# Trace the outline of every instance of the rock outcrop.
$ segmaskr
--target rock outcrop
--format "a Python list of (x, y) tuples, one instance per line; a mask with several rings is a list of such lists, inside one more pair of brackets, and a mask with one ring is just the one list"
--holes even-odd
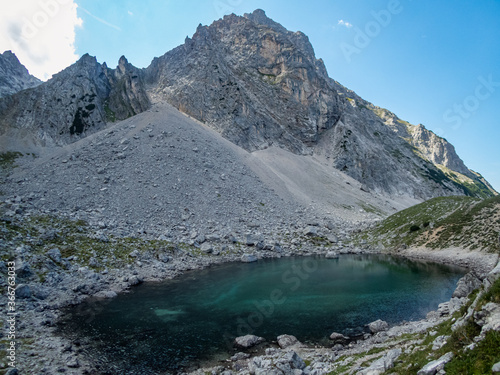
[(232, 14), (207, 26), (200, 25), (192, 38), (187, 38), (184, 44), (154, 60), (145, 71), (145, 78), (151, 91), (177, 108), (210, 126), (232, 142), (250, 151), (277, 146), (298, 154), (310, 154), (361, 182), (366, 190), (392, 194), (404, 194), (420, 199), (446, 195), (464, 195), (489, 196), (495, 193), (481, 176), (469, 170), (456, 154), (452, 145), (420, 125), (415, 126), (400, 120), (392, 113), (367, 102), (329, 77), (322, 60), (316, 58), (307, 36), (300, 32), (291, 32), (267, 17), (261, 9), (241, 17)]
[(95, 57), (85, 54), (74, 64), (54, 76), (48, 81), (34, 88), (0, 99), (0, 135), (4, 137), (17, 138), (34, 145), (43, 146), (54, 146), (68, 144), (104, 128), (108, 122), (124, 119), (149, 108), (149, 99), (142, 86), (142, 81), (139, 76), (139, 71), (122, 57), (116, 70), (109, 69), (105, 64), (99, 64)]
[(6, 51), (2, 54), (0, 54), (0, 98), (6, 96), (11, 95), (17, 92), (39, 85), (42, 82), (37, 78), (29, 74), (29, 73), (25, 66), (21, 64), (16, 55), (10, 51)]

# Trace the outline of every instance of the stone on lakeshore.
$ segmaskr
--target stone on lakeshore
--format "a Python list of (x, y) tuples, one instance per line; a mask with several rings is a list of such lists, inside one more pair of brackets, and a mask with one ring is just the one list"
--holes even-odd
[(277, 337), (278, 345), (283, 349), (300, 343), (296, 337), (292, 335), (281, 335)]
[(241, 262), (248, 263), (255, 262), (257, 261), (257, 257), (255, 255), (251, 254), (243, 254), (241, 258)]
[(107, 299), (111, 299), (117, 297), (117, 293), (115, 291), (109, 290), (105, 290), (107, 291), (101, 291), (94, 294), (94, 297), (98, 298)]
[(236, 338), (235, 341), (235, 345), (238, 347), (242, 348), (247, 349), (261, 343), (265, 341), (265, 339), (264, 338), (253, 335), (244, 335), (246, 336), (241, 336)]
[(460, 279), (457, 283), (457, 287), (453, 293), (452, 297), (461, 298), (466, 297), (473, 291), (481, 286), (482, 284), (481, 280), (472, 273), (468, 273)]
[(377, 320), (368, 324), (368, 329), (369, 329), (371, 333), (375, 334), (379, 332), (387, 331), (389, 327), (387, 322), (383, 321), (379, 319), (380, 320)]
[(328, 251), (325, 256), (325, 258), (330, 259), (335, 259), (339, 258), (339, 254), (337, 252), (333, 251)]
[(345, 336), (342, 334), (335, 332), (333, 332), (330, 336), (329, 338), (335, 343), (333, 344), (340, 344), (344, 345), (348, 342), (349, 338), (350, 337)]

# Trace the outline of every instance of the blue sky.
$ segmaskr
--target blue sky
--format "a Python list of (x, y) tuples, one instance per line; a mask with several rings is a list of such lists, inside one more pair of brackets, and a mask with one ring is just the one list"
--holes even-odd
[[(192, 36), (200, 22), (205, 25), (231, 12), (241, 15), (259, 8), (264, 9), (267, 15), (290, 30), (299, 30), (308, 35), (318, 58), (322, 58), (331, 77), (374, 104), (391, 110), (401, 118), (415, 124), (421, 123), (451, 142), (468, 167), (479, 172), (500, 192), (500, 45), (500, 0), (312, 0), (308, 1), (284, 0), (190, 0), (179, 1), (131, 0), (73, 0), (77, 5), (74, 21), (73, 59), (87, 52), (114, 68), (121, 54), (138, 67), (148, 66), (152, 59), (183, 43), (186, 36)], [(72, 0), (47, 0), (63, 4)], [(37, 14), (33, 11), (27, 15), (29, 20)]]

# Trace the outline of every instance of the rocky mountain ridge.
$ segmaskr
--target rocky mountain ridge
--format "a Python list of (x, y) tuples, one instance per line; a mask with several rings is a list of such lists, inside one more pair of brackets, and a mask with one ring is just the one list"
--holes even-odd
[(10, 95), (25, 89), (37, 86), (42, 83), (39, 79), (29, 74), (29, 73), (25, 66), (21, 64), (16, 55), (10, 50), (0, 54), (0, 98), (6, 96)]
[(404, 195), (421, 200), (444, 195), (468, 195), (486, 197), (497, 194), (482, 176), (468, 169), (449, 143), (423, 127), (406, 123), (390, 112), (367, 102), (329, 77), (322, 59), (317, 59), (307, 36), (300, 32), (291, 32), (266, 16), (264, 11), (257, 10), (244, 16), (228, 15), (209, 26), (199, 25), (195, 34), (182, 45), (153, 60), (149, 67), (141, 70), (134, 67), (122, 57), (117, 68), (113, 70), (97, 63), (96, 59), (86, 55), (76, 63), (37, 88), (24, 91), (0, 100), (0, 137), (5, 145), (16, 138), (29, 139), (28, 143), (50, 146), (68, 144), (105, 127), (111, 122), (132, 116), (149, 108), (151, 100), (166, 102), (215, 130), (228, 140), (250, 152), (278, 147), (299, 155), (310, 155), (328, 167), (339, 170), (360, 182), (364, 190), (393, 196)]
[(151, 105), (143, 87), (138, 69), (129, 64), (125, 57), (121, 58), (117, 69), (110, 69), (104, 64), (99, 64), (95, 58), (85, 54), (74, 64), (54, 76), (48, 81), (36, 87), (0, 99), (0, 127), (4, 144), (14, 139), (21, 139), (25, 144), (44, 147), (57, 146), (68, 144), (104, 128), (109, 122), (121, 120), (146, 110)]

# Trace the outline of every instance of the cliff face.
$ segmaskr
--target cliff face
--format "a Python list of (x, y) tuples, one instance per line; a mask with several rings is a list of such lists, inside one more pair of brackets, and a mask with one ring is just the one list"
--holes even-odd
[(282, 147), (297, 153), (310, 152), (309, 147), (317, 142), (321, 133), (335, 125), (342, 113), (342, 103), (336, 93), (331, 90), (323, 63), (315, 58), (313, 50), (306, 36), (301, 33), (292, 33), (270, 20), (261, 11), (244, 17), (227, 16), (208, 27), (200, 25), (191, 40), (187, 38), (185, 44), (154, 60), (146, 70), (146, 78), (153, 91), (182, 111), (208, 124), (234, 143), (250, 151), (276, 146)]
[(28, 70), (21, 64), (15, 54), (10, 51), (6, 51), (2, 54), (0, 54), (0, 98), (6, 96), (11, 95), (19, 91), (39, 85), (41, 81), (35, 77), (29, 74)]
[(79, 61), (54, 76), (48, 81), (34, 88), (0, 99), (0, 135), (7, 135), (13, 137), (29, 137), (32, 143), (44, 146), (64, 145), (101, 129), (110, 121), (125, 119), (148, 108), (150, 104), (146, 92), (141, 88), (142, 82), (138, 75), (138, 70), (127, 62), (125, 58), (120, 59), (120, 64), (116, 70), (110, 69), (98, 63), (95, 58), (85, 54)]
[(465, 194), (488, 196), (494, 192), (478, 175), (468, 170), (449, 143), (421, 126), (414, 126), (400, 120), (393, 114), (367, 102), (329, 77), (322, 60), (316, 58), (307, 36), (300, 32), (291, 32), (267, 17), (262, 10), (240, 17), (233, 15), (227, 16), (209, 26), (199, 26), (192, 38), (187, 38), (184, 44), (154, 60), (144, 73), (151, 91), (179, 109), (212, 127), (228, 139), (249, 151), (277, 146), (298, 154), (313, 154), (328, 164), (345, 172), (364, 184), (367, 189), (392, 194), (406, 194), (422, 199), (442, 195)]

